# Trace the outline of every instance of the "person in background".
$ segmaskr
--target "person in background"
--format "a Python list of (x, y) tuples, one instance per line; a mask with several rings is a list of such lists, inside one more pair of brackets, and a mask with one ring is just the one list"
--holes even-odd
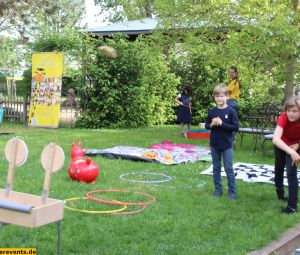
[[(280, 116), (277, 122), (273, 137), (273, 141), (275, 150), (275, 186), (278, 199), (283, 201), (287, 201), (287, 207), (282, 208), (281, 212), (289, 214), (297, 211), (298, 195), (297, 163), (300, 163), (300, 150), (299, 146), (300, 138), (300, 96), (293, 96), (287, 100), (284, 105), (284, 112)], [(285, 167), (286, 167), (288, 184), (288, 198), (284, 194), (283, 177)]]
[(229, 91), (226, 85), (219, 85), (214, 88), (213, 93), (214, 99), (217, 105), (217, 106), (209, 110), (205, 123), (205, 128), (211, 130), (210, 139), (211, 152), (213, 167), (213, 174), (214, 186), (215, 190), (213, 194), (215, 197), (219, 197), (223, 195), (222, 184), (221, 171), (222, 159), (223, 157), (223, 162), (228, 181), (228, 197), (231, 199), (237, 199), (235, 176), (233, 168), (233, 132), (238, 130), (239, 126), (239, 123), (236, 111), (232, 108), (227, 105), (227, 100), (229, 95)]
[(240, 81), (238, 75), (238, 71), (237, 67), (233, 66), (229, 68), (229, 77), (230, 79), (228, 84), (227, 87), (229, 91), (229, 99), (227, 100), (227, 104), (231, 107), (237, 111), (238, 109), (238, 101), (240, 96), (240, 92), (241, 86)]
[(183, 89), (182, 93), (178, 94), (175, 99), (175, 102), (179, 105), (177, 115), (177, 121), (179, 124), (180, 130), (180, 134), (183, 135), (184, 133), (184, 124), (187, 124), (187, 127), (189, 131), (191, 128), (191, 124), (192, 120), (191, 115), (191, 104), (192, 88), (191, 86), (187, 86)]

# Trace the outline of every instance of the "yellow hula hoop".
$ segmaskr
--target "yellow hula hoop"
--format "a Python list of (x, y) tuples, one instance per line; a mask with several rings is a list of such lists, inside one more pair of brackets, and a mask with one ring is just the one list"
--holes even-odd
[(73, 207), (67, 206), (67, 202), (73, 201), (82, 200), (82, 199), (87, 200), (87, 197), (75, 197), (73, 198), (69, 198), (64, 200), (65, 202), (65, 208), (69, 210), (85, 213), (90, 214), (109, 214), (121, 212), (127, 209), (127, 205), (122, 206), (120, 209), (112, 210), (101, 211), (97, 210), (90, 210), (78, 209)]

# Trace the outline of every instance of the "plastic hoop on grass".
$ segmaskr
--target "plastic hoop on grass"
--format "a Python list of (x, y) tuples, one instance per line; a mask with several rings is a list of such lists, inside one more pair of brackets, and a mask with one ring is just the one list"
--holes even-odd
[(110, 193), (114, 192), (115, 193), (128, 193), (131, 191), (125, 190), (95, 190), (87, 193), (86, 196), (88, 199), (96, 202), (100, 202), (109, 204), (128, 205), (133, 205), (142, 206), (151, 204), (155, 202), (156, 201), (156, 197), (153, 196), (145, 193), (139, 192), (131, 192), (134, 194), (143, 195), (151, 199), (151, 201), (149, 202), (126, 202), (112, 201), (101, 199), (96, 198), (92, 196), (92, 194), (99, 193), (106, 193), (104, 192)]
[[(148, 184), (161, 183), (167, 182), (171, 180), (172, 178), (170, 176), (163, 174), (158, 173), (144, 172), (134, 172), (130, 173), (122, 174), (120, 177), (121, 180), (136, 183), (144, 183)], [(154, 175), (163, 177), (165, 179), (159, 180), (133, 180), (124, 178), (125, 176), (129, 176), (128, 175)]]
[[(74, 211), (81, 212), (91, 214), (110, 214), (119, 213), (127, 209), (127, 205), (125, 205), (119, 209), (113, 210), (102, 211), (98, 210), (89, 210), (79, 209), (65, 205), (65, 208)], [(87, 200), (87, 198), (85, 197), (76, 197), (67, 199), (63, 200), (66, 202), (81, 200)]]
[(157, 184), (153, 185), (156, 187), (167, 188), (174, 189), (178, 189), (176, 188), (181, 189), (179, 188), (184, 189), (200, 188), (203, 187), (206, 183), (206, 181), (202, 180), (199, 184), (195, 185), (183, 185), (173, 186), (169, 186)]
[(141, 207), (141, 208), (136, 210), (130, 211), (125, 211), (113, 213), (111, 214), (115, 215), (131, 215), (142, 211), (148, 206), (144, 205), (142, 206)]

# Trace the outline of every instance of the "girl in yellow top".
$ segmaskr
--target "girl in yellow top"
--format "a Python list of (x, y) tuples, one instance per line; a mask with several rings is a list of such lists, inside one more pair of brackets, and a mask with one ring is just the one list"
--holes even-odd
[(241, 87), (238, 75), (238, 72), (237, 67), (233, 66), (229, 69), (229, 75), (230, 79), (229, 83), (227, 87), (229, 91), (229, 98), (226, 103), (237, 111), (238, 107), (238, 100), (240, 96), (240, 89)]

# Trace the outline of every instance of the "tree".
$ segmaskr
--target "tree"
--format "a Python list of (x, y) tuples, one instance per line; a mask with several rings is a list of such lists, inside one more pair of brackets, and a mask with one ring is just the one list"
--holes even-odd
[(62, 28), (67, 26), (72, 27), (79, 27), (79, 23), (85, 11), (84, 6), (84, 0), (61, 0), (57, 1), (43, 0), (22, 0), (18, 1), (10, 0), (0, 0), (0, 31), (16, 31), (22, 41), (26, 43), (29, 37), (33, 35), (40, 27), (43, 24), (54, 29), (60, 33)]
[(50, 15), (46, 8), (46, 10), (36, 13), (36, 17), (35, 19), (37, 23), (43, 23), (52, 30), (60, 34), (64, 28), (80, 28), (80, 22), (85, 12), (85, 0), (60, 0), (58, 1), (52, 1), (49, 3), (48, 10), (52, 10), (51, 11)]
[[(0, 50), (1, 54), (0, 61), (0, 67), (6, 74), (13, 75), (14, 71), (29, 68), (31, 61), (30, 57), (32, 52), (37, 51), (70, 50), (70, 48), (75, 49), (79, 40), (78, 32), (73, 30), (78, 27), (85, 10), (84, 7), (84, 0), (61, 0), (57, 1), (39, 0), (23, 0), (19, 1), (5, 0), (0, 0), (0, 31), (4, 31), (8, 34), (13, 34), (11, 37), (5, 36), (0, 37)], [(66, 56), (67, 62), (71, 62), (76, 58), (67, 53)], [(14, 34), (13, 30), (18, 33)]]
[(24, 38), (25, 26), (28, 26), (32, 17), (32, 14), (39, 11), (43, 8), (45, 12), (50, 14), (53, 11), (48, 8), (48, 6), (51, 1), (47, 0), (23, 0), (19, 1), (9, 0), (0, 0), (0, 31), (8, 31), (13, 29), (20, 33), (22, 39)]
[[(192, 27), (198, 37), (201, 36), (204, 40), (213, 41), (219, 44), (219, 58), (224, 61), (231, 59), (238, 65), (238, 60), (243, 61), (247, 60), (249, 65), (254, 65), (257, 72), (266, 74), (275, 75), (276, 86), (281, 86), (281, 82), (285, 81), (284, 94), (285, 99), (292, 95), (296, 83), (296, 79), (295, 75), (299, 69), (296, 64), (299, 59), (299, 1), (269, 1), (247, 0), (236, 1), (224, 0), (216, 2), (212, 0), (208, 1), (179, 1), (173, 2), (172, 7), (167, 1), (163, 0), (159, 4), (161, 16), (168, 28), (181, 27), (188, 29)], [(204, 27), (196, 25), (202, 22), (204, 21)], [(178, 13), (184, 13), (184, 15), (178, 15)]]
[(17, 40), (7, 37), (4, 36), (0, 37), (1, 42), (2, 42), (0, 46), (0, 67), (1, 73), (5, 74), (7, 76), (14, 76), (15, 72), (20, 70), (24, 67), (25, 63), (25, 61), (27, 58), (26, 54), (27, 50), (24, 46), (19, 44)]
[[(299, 29), (300, 5), (299, 0), (294, 0), (290, 1), (284, 0), (241, 0), (237, 1), (229, 0), (221, 0), (217, 1), (213, 0), (200, 1), (194, 0), (178, 0), (180, 1), (160, 0), (147, 1), (135, 0), (128, 1), (124, 0), (108, 1), (95, 0), (95, 2), (107, 8), (115, 8), (119, 11), (116, 13), (124, 18), (131, 19), (137, 7), (142, 3), (149, 3), (151, 7), (151, 13), (156, 15), (159, 19), (161, 27), (168, 32), (172, 31), (174, 40), (189, 44), (193, 48), (197, 48), (197, 43), (201, 42), (219, 45), (217, 56), (220, 64), (224, 63), (228, 63), (228, 59), (234, 60), (232, 64), (238, 65), (240, 61), (255, 66), (255, 74), (259, 73), (265, 75), (269, 74), (270, 78), (275, 78), (275, 85), (279, 88), (284, 81), (284, 99), (293, 94), (294, 88), (298, 78), (296, 75), (300, 70), (297, 64), (299, 60)], [(191, 39), (194, 35), (197, 39)], [(191, 41), (196, 43), (191, 45)], [(135, 15), (136, 18), (141, 15)], [(180, 39), (174, 35), (180, 36)]]
[(156, 14), (154, 8), (154, 4), (155, 0), (108, 0), (110, 1), (104, 0), (94, 0), (95, 4), (100, 6), (102, 12), (109, 12), (108, 21), (113, 22), (115, 22), (127, 20), (134, 20), (152, 17)]

